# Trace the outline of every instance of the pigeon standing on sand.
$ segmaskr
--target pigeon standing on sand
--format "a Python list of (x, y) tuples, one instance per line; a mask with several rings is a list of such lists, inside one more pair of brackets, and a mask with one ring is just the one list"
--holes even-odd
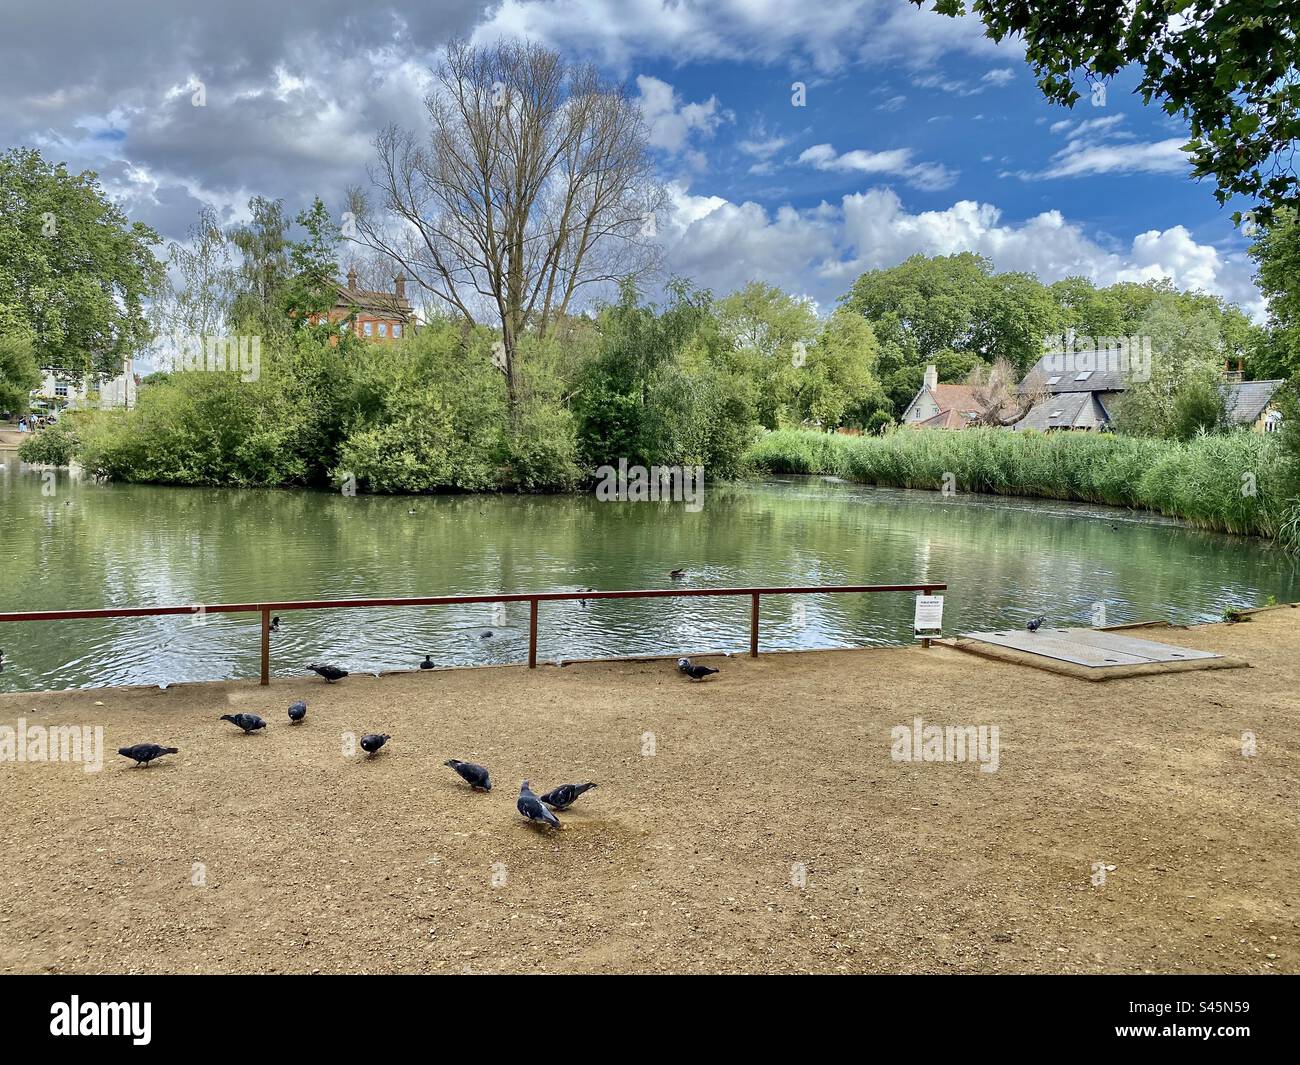
[(179, 753), (179, 749), (174, 747), (166, 747), (152, 743), (143, 743), (119, 748), (118, 753), (123, 756), (136, 762), (136, 766), (146, 766), (152, 761), (164, 755)]
[(431, 655), (426, 654), (424, 661), (420, 663), (419, 669), (424, 670), (431, 670), (435, 668), (435, 665), (432, 660)]
[(540, 801), (558, 811), (564, 811), (583, 794), (587, 791), (598, 786), (593, 782), (579, 784), (564, 784), (548, 792), (540, 797)]
[(517, 810), (530, 821), (543, 823), (552, 827), (560, 828), (561, 824), (551, 811), (547, 809), (529, 787), (529, 781), (525, 780), (521, 785), (520, 793), (517, 803)]
[(1030, 632), (1037, 632), (1040, 627), (1046, 620), (1045, 615), (1039, 615), (1029, 621), (1026, 625), (1026, 629)]
[(684, 674), (688, 672), (692, 664), (689, 658), (686, 657), (682, 657), (677, 660), (677, 667), (679, 671)]
[(329, 683), (331, 683), (349, 675), (347, 671), (333, 665), (327, 664), (315, 665), (317, 664), (308, 664), (307, 668), (316, 673), (323, 678)]
[(491, 784), (488, 770), (484, 766), (455, 759), (450, 759), (443, 764), (451, 768), (474, 789), (486, 791), (491, 791)]
[(679, 665), (679, 669), (688, 676), (691, 680), (701, 681), (709, 675), (720, 673), (718, 669), (696, 664), (688, 664), (684, 668)]
[(292, 723), (301, 723), (305, 718), (307, 711), (307, 706), (306, 702), (301, 700), (295, 702), (288, 707), (288, 716)]
[(246, 734), (266, 727), (266, 723), (258, 714), (244, 712), (231, 715), (222, 715), (220, 720), (229, 722), (237, 726)]
[(361, 748), (371, 756), (378, 752), (391, 737), (389, 734), (368, 734), (361, 737), (360, 742)]

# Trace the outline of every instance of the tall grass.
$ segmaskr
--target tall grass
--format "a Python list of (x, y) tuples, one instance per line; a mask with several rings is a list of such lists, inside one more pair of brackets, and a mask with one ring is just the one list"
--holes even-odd
[(1202, 436), (1183, 442), (1105, 434), (1013, 432), (988, 427), (959, 431), (901, 429), (882, 436), (844, 436), (808, 430), (783, 430), (764, 434), (745, 456), (752, 468), (771, 473), (828, 474), (866, 483), (907, 488), (941, 489), (949, 473), (958, 491), (1073, 500), (1149, 510), (1176, 517), (1199, 527), (1225, 532), (1273, 537), (1300, 524), (1300, 500), (1287, 498), (1277, 471), (1280, 459), (1274, 437), (1247, 432)]

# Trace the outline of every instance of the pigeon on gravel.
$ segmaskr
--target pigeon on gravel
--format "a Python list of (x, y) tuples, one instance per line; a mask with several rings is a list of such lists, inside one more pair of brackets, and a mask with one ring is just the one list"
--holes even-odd
[(419, 668), (422, 670), (431, 670), (436, 668), (434, 663), (432, 660), (431, 655), (426, 654), (425, 659), (420, 664)]
[(179, 749), (174, 747), (166, 747), (152, 743), (142, 743), (119, 748), (118, 753), (126, 758), (134, 760), (137, 766), (146, 766), (152, 761), (164, 755), (179, 753)]
[(246, 734), (266, 727), (266, 722), (258, 714), (243, 712), (231, 715), (222, 715), (220, 720), (229, 722), (240, 728)]
[(560, 828), (561, 824), (551, 811), (547, 809), (529, 787), (529, 780), (522, 781), (517, 807), (519, 812), (530, 821), (543, 823), (552, 827)]
[(720, 673), (720, 670), (702, 665), (688, 663), (684, 668), (679, 665), (679, 669), (688, 676), (691, 680), (701, 681), (709, 675)]
[(491, 791), (491, 784), (488, 770), (484, 766), (455, 759), (450, 759), (442, 764), (452, 769), (473, 788), (485, 791)]
[(691, 666), (690, 658), (682, 657), (677, 660), (677, 667), (680, 673), (687, 673)]
[(299, 723), (304, 720), (307, 712), (307, 706), (306, 702), (301, 700), (295, 702), (288, 707), (288, 716), (292, 723)]
[(308, 664), (307, 668), (316, 673), (330, 683), (331, 683), (349, 675), (347, 671), (333, 665), (327, 664), (315, 665), (317, 664)]
[(1039, 615), (1029, 621), (1026, 625), (1026, 629), (1030, 632), (1037, 632), (1040, 627), (1046, 620), (1045, 615)]
[(371, 756), (378, 752), (391, 737), (389, 734), (368, 734), (361, 737), (360, 742), (361, 748)]
[(591, 782), (580, 784), (564, 784), (541, 796), (540, 801), (558, 811), (564, 811), (583, 794), (587, 791), (596, 787), (596, 783)]

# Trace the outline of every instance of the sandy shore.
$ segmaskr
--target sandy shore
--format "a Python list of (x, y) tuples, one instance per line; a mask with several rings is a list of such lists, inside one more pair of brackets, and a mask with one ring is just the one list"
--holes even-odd
[[(182, 753), (143, 770), (110, 753), (100, 773), (69, 764), (0, 763), (0, 972), (1215, 972), (1300, 972), (1300, 611), (1284, 608), (1256, 614), (1249, 623), (1167, 631), (1155, 638), (1244, 657), (1253, 667), (1092, 683), (934, 647), (720, 659), (721, 675), (696, 685), (661, 661), (486, 669), (292, 681), (0, 696), (0, 724), (103, 725), (106, 749), (148, 740), (178, 746)], [(968, 763), (894, 761), (890, 730), (920, 716), (929, 724), (998, 726), (997, 772)], [(564, 781), (599, 781), (552, 833), (524, 824), (513, 807), (523, 777), (539, 792)], [(487, 764), (497, 790), (472, 794), (441, 762), (452, 756)], [(391, 732), (393, 740), (374, 760), (343, 755), (344, 733)], [(236, 709), (260, 712), (271, 726), (247, 738), (217, 718)], [(306, 724), (291, 728), (284, 708), (300, 696), (310, 703)], [(1243, 733), (1254, 733), (1258, 753), (1243, 757)]]

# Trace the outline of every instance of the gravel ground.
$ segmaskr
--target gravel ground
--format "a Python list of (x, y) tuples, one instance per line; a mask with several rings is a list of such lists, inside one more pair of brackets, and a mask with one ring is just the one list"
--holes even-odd
[[(1297, 972), (1300, 863), (1300, 612), (1280, 607), (1239, 625), (1168, 631), (1154, 638), (1241, 656), (1254, 668), (1171, 674), (1093, 684), (937, 647), (792, 654), (715, 661), (721, 675), (693, 684), (666, 662), (620, 662), (529, 670), (513, 667), (292, 681), (0, 696), (0, 724), (102, 724), (106, 750), (148, 740), (180, 747), (181, 753), (143, 770), (110, 753), (100, 773), (69, 764), (0, 763), (0, 972)], [(998, 767), (891, 759), (891, 729), (919, 716), (934, 724), (998, 726)], [(598, 781), (552, 832), (523, 823), (513, 807), (523, 777), (539, 792), (565, 781)], [(472, 793), (442, 762), (451, 756), (487, 764), (494, 792)], [(391, 732), (393, 741), (374, 759), (343, 755), (343, 733)], [(233, 710), (256, 710), (271, 724), (249, 737), (216, 719)], [(300, 696), (310, 703), (306, 724), (290, 727), (284, 708)], [(1255, 734), (1257, 754), (1243, 757), (1244, 732)]]

